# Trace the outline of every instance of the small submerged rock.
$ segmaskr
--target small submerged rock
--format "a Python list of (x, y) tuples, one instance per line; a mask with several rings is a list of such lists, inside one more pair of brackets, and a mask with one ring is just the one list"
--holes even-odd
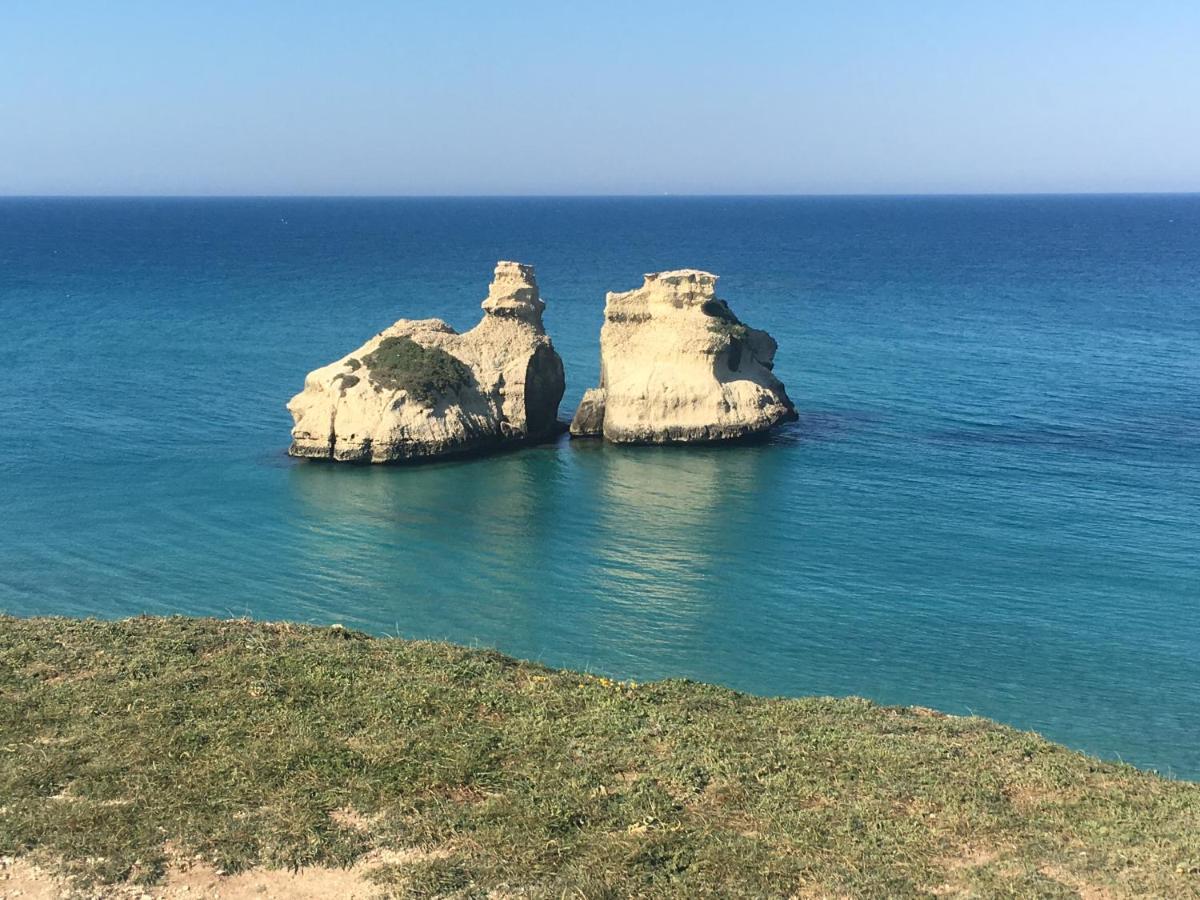
[(601, 385), (586, 392), (570, 426), (572, 436), (600, 436), (621, 443), (663, 443), (731, 440), (760, 433), (784, 421), (794, 420), (797, 415), (782, 383), (771, 372), (777, 345), (768, 333), (746, 326), (715, 293), (717, 275), (690, 269), (647, 274), (642, 288), (622, 293), (608, 292), (601, 336)]
[(550, 437), (558, 430), (557, 410), (564, 390), (563, 365), (542, 325), (543, 308), (532, 266), (503, 261), (497, 264), (479, 325), (461, 335), (439, 319), (400, 320), (350, 354), (307, 375), (303, 390), (287, 404), (294, 420), (290, 455), (353, 462), (405, 461), (496, 449), (502, 446)]

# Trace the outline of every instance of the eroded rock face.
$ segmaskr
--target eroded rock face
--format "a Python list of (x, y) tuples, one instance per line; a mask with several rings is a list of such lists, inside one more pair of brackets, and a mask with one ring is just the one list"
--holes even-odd
[(548, 437), (558, 430), (557, 411), (564, 389), (563, 365), (542, 325), (543, 308), (532, 266), (501, 261), (482, 306), (485, 314), (477, 326), (461, 335), (440, 319), (400, 320), (342, 359), (309, 373), (302, 391), (287, 404), (294, 420), (290, 455), (355, 462), (404, 461), (495, 449), (505, 445)]
[(744, 438), (797, 417), (783, 385), (771, 372), (777, 345), (768, 333), (745, 326), (715, 294), (717, 276), (697, 270), (678, 270), (646, 275), (643, 287), (629, 292), (607, 294), (604, 324), (601, 333), (601, 385), (586, 392), (570, 427), (573, 436), (601, 436), (613, 442), (640, 443), (702, 442)]

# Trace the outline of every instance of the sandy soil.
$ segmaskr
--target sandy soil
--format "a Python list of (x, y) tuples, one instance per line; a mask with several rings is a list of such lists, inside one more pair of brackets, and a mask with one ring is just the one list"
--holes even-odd
[(207, 864), (171, 865), (162, 884), (147, 887), (132, 885), (110, 886), (80, 890), (73, 888), (62, 878), (22, 859), (0, 858), (0, 900), (144, 900), (158, 900), (162, 898), (187, 898), (191, 900), (237, 900), (241, 898), (305, 900), (332, 898), (355, 900), (378, 897), (381, 892), (366, 877), (370, 870), (382, 864), (410, 863), (435, 854), (415, 849), (406, 851), (377, 851), (360, 858), (353, 866), (341, 869), (313, 867), (296, 871), (256, 869), (232, 875), (223, 875)]

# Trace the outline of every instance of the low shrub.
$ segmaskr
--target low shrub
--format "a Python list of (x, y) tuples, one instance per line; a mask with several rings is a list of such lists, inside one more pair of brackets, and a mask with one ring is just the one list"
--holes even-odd
[(377, 349), (363, 358), (370, 380), (381, 388), (405, 391), (413, 400), (431, 408), (446, 394), (455, 393), (468, 386), (473, 380), (471, 369), (463, 362), (440, 348), (422, 346), (407, 336), (385, 338)]

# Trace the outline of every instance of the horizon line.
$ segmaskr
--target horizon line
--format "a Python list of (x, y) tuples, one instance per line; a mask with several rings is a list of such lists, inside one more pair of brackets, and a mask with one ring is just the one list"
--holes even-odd
[(0, 193), (0, 200), (201, 200), (264, 199), (393, 200), (534, 200), (538, 199), (573, 200), (618, 199), (776, 199), (931, 198), (1104, 197), (1177, 197), (1200, 196), (1200, 190), (1177, 191), (1070, 191), (914, 192), (742, 193), (700, 193), (678, 192), (646, 193), (479, 193), (414, 194), (324, 193), (291, 193), (133, 194), (89, 194), (57, 193), (35, 194)]

